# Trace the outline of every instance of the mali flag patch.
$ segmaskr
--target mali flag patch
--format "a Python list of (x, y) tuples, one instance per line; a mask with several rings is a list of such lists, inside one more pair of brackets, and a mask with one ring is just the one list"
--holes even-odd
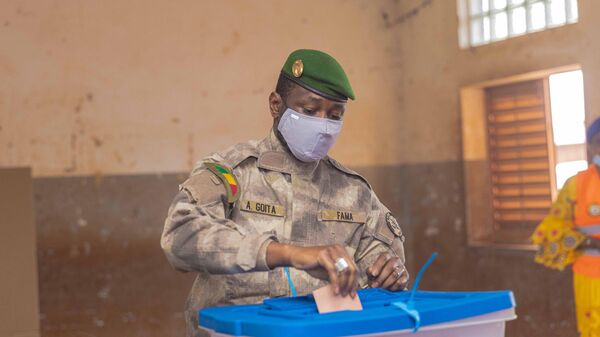
[(235, 203), (239, 198), (240, 194), (240, 190), (239, 185), (237, 179), (233, 173), (232, 170), (225, 166), (218, 163), (210, 162), (204, 162), (204, 165), (212, 172), (217, 175), (226, 187), (228, 203)]

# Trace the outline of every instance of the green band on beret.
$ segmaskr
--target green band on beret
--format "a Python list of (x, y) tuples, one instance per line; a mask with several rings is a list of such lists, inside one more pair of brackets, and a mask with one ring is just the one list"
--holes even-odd
[(347, 101), (347, 99), (355, 100), (355, 95), (347, 77), (341, 65), (331, 56), (321, 51), (304, 49), (300, 49), (293, 52), (289, 55), (282, 69), (282, 74), (286, 77), (302, 87), (328, 99), (343, 102)]

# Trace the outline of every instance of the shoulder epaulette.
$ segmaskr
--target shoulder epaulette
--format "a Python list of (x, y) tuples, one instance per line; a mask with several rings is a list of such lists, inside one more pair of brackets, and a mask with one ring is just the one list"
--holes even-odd
[(251, 157), (258, 158), (259, 154), (257, 148), (257, 141), (252, 140), (247, 142), (237, 144), (225, 150), (218, 153), (217, 157), (221, 158), (215, 161), (223, 163), (233, 169), (235, 168), (247, 159)]
[(354, 176), (362, 180), (369, 188), (369, 189), (373, 189), (372, 188), (368, 181), (363, 176), (356, 172), (344, 166), (337, 161), (330, 157), (328, 157), (329, 162), (337, 169), (349, 175)]
[(236, 202), (239, 198), (240, 194), (240, 188), (237, 179), (230, 168), (224, 165), (219, 163), (211, 162), (208, 161), (203, 163), (205, 167), (217, 176), (223, 183), (226, 189), (227, 195), (227, 199), (228, 203), (232, 204)]

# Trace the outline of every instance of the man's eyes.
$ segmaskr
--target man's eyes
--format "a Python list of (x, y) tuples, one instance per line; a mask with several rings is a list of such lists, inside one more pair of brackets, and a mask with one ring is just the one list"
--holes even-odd
[[(319, 109), (318, 108), (310, 107), (302, 107), (301, 110), (301, 112), (307, 115), (312, 116), (316, 115), (319, 111)], [(335, 114), (330, 114), (328, 118), (334, 120), (340, 120), (343, 118), (343, 114), (333, 113)]]

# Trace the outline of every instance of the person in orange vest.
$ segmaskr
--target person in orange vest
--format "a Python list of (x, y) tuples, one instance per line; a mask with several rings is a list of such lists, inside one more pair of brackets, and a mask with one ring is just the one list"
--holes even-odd
[(586, 134), (588, 145), (588, 154), (592, 161), (587, 170), (583, 171), (568, 179), (553, 205), (549, 214), (536, 229), (532, 236), (532, 240), (539, 248), (535, 261), (553, 269), (563, 270), (567, 266), (572, 265), (574, 280), (574, 289), (578, 329), (581, 337), (600, 337), (600, 117), (589, 126)]

